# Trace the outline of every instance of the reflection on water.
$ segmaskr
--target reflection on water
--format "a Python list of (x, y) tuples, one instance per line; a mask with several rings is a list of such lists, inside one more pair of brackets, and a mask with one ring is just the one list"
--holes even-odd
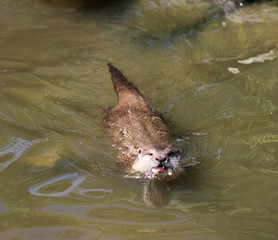
[[(277, 62), (278, 10), (277, 1), (261, 1), (238, 8), (229, 1), (138, 0), (134, 1), (102, 1), (56, 0), (0, 1), (0, 4), (0, 196), (0, 239), (140, 239), (144, 238), (161, 239), (251, 239), (256, 240), (277, 238), (278, 211), (277, 204), (278, 158), (277, 105), (278, 80)], [(138, 179), (123, 178), (126, 174), (115, 163), (116, 154), (111, 148), (101, 125), (103, 109), (115, 104), (116, 99), (106, 65), (110, 61), (123, 70), (128, 78), (136, 84), (142, 93), (163, 115), (173, 132), (173, 144), (182, 150), (182, 160), (185, 165), (191, 162), (201, 162), (199, 166), (173, 182), (167, 182), (154, 180), (145, 182)], [(231, 73), (228, 69), (237, 69), (236, 74)]]
[(19, 138), (15, 138), (13, 142), (8, 143), (7, 145), (0, 149), (0, 156), (1, 160), (0, 167), (0, 172), (4, 170), (11, 164), (19, 158), (25, 151), (27, 149), (34, 144), (31, 143), (33, 142), (26, 141), (23, 139)]
[[(60, 197), (65, 196), (76, 190), (83, 181), (83, 179), (82, 178), (78, 178), (78, 174), (76, 173), (72, 173), (74, 174), (67, 174), (55, 177), (55, 178), (48, 181), (29, 188), (29, 193), (33, 194), (34, 195), (41, 196)], [(55, 184), (57, 186), (61, 187), (61, 182), (64, 182), (64, 180), (68, 180), (68, 179), (72, 180), (70, 184), (72, 184), (67, 189), (56, 193), (45, 193), (41, 192), (41, 189), (44, 188), (48, 187)]]
[(144, 184), (144, 191), (143, 189), (144, 200), (145, 204), (150, 207), (152, 206), (157, 207), (163, 207), (167, 206), (170, 202), (171, 198), (171, 191), (170, 184), (167, 182), (154, 179), (153, 180), (149, 180), (148, 182)]

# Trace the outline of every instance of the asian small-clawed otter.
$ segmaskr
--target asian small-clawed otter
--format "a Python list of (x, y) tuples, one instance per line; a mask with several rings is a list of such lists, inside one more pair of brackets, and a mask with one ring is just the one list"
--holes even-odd
[(145, 177), (150, 178), (166, 176), (176, 177), (181, 171), (179, 166), (180, 154), (180, 150), (175, 148), (169, 144), (169, 140), (170, 136), (168, 128), (163, 119), (159, 116), (158, 112), (152, 109), (142, 96), (135, 85), (127, 80), (120, 71), (108, 62), (109, 71), (110, 70), (115, 91), (118, 97), (118, 103), (115, 108), (110, 108), (105, 112), (104, 123), (107, 131), (112, 138), (113, 146), (119, 153), (119, 162), (134, 172), (138, 172)]

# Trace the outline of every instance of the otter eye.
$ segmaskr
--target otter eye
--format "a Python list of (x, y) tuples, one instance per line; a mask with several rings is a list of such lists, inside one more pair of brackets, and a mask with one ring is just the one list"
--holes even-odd
[(148, 153), (148, 156), (152, 156), (153, 154), (152, 153)]
[(169, 152), (168, 155), (168, 157), (172, 157), (174, 155), (173, 152)]
[(170, 151), (167, 155), (169, 156), (167, 157), (172, 157), (177, 155), (180, 154), (180, 150), (175, 150), (177, 151)]
[(175, 151), (175, 152), (172, 151), (168, 153), (168, 157), (172, 157), (178, 154), (179, 153)]

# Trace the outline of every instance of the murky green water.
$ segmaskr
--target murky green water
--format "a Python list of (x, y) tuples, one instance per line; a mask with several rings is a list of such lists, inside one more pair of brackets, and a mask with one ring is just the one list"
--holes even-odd
[[(278, 94), (278, 27), (278, 2), (268, 2), (236, 10), (221, 7), (212, 1), (189, 1), (143, 0), (101, 4), (61, 0), (25, 0), (17, 1), (1, 0), (0, 6), (0, 240), (13, 239), (172, 239), (202, 240), (207, 239), (250, 239), (254, 240), (277, 239), (278, 231)], [(123, 177), (123, 173), (114, 162), (116, 154), (111, 148), (101, 123), (102, 110), (116, 103), (116, 96), (113, 90), (106, 64), (108, 60), (121, 69), (128, 78), (134, 82), (145, 96), (163, 115), (174, 133), (173, 144), (183, 149), (183, 161), (195, 160), (201, 162), (199, 167), (167, 187), (162, 183), (149, 183)], [(146, 194), (157, 190), (165, 206), (161, 208), (151, 207)]]

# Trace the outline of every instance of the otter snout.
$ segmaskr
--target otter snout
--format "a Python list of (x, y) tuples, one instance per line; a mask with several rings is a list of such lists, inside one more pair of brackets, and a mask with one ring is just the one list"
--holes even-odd
[(161, 163), (166, 161), (168, 159), (164, 156), (158, 156), (157, 158), (156, 156), (156, 161), (160, 162)]

